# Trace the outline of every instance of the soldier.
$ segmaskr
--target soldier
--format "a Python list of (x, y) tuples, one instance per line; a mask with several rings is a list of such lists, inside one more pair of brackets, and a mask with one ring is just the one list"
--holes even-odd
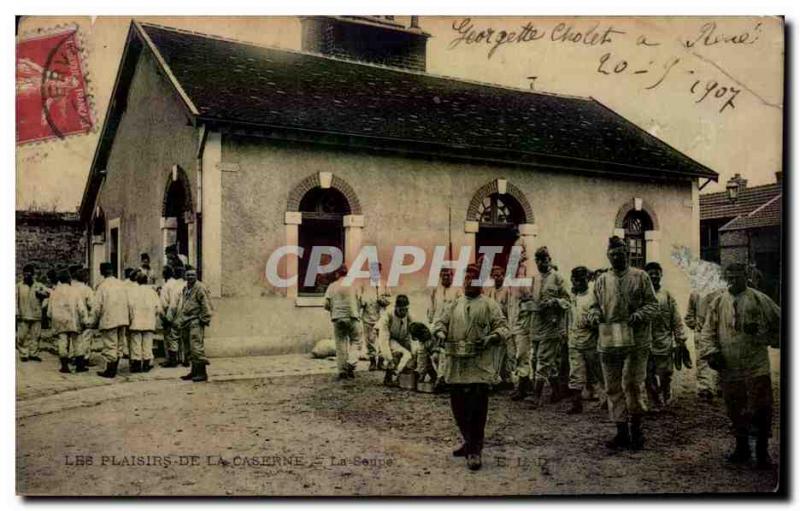
[[(694, 331), (695, 348), (699, 353), (700, 336), (705, 322), (708, 306), (725, 289), (719, 289), (702, 293), (696, 290), (691, 291), (686, 315), (684, 319), (687, 326)], [(719, 392), (718, 374), (708, 364), (708, 360), (698, 356), (696, 366), (697, 396), (710, 404)]]
[(368, 284), (362, 285), (358, 296), (364, 340), (369, 361), (369, 371), (374, 371), (382, 368), (383, 363), (377, 341), (377, 329), (376, 325), (390, 301), (391, 295), (390, 291), (381, 277), (381, 266), (378, 262), (374, 267), (370, 267), (370, 280)]
[(612, 449), (630, 448), (638, 450), (644, 447), (642, 424), (643, 412), (641, 394), (645, 379), (651, 339), (650, 323), (658, 310), (655, 292), (646, 271), (630, 267), (626, 241), (614, 235), (609, 240), (607, 255), (613, 270), (602, 274), (596, 280), (588, 321), (599, 323), (598, 347), (605, 382), (610, 418), (616, 425), (617, 435), (605, 445)]
[(47, 297), (49, 293), (44, 285), (34, 280), (35, 266), (26, 263), (22, 270), (23, 280), (16, 285), (16, 312), (17, 334), (17, 348), (22, 362), (31, 361), (41, 362), (39, 355), (39, 340), (41, 332), (42, 310), (42, 301)]
[(333, 327), (334, 338), (336, 345), (336, 352), (338, 373), (337, 380), (354, 379), (354, 374), (361, 348), (361, 342), (359, 328), (359, 318), (357, 298), (355, 290), (352, 286), (344, 284), (344, 278), (348, 272), (347, 265), (342, 265), (333, 273), (334, 280), (325, 291), (325, 309), (329, 311)]
[(119, 360), (123, 353), (124, 347), (127, 342), (126, 331), (129, 324), (128, 295), (128, 287), (113, 275), (113, 268), (111, 263), (105, 262), (100, 264), (100, 271), (104, 279), (97, 288), (95, 295), (96, 315), (99, 333), (102, 343), (102, 354), (106, 362), (106, 370), (97, 373), (100, 377), (113, 378), (117, 375)]
[(72, 277), (71, 285), (82, 303), (86, 313), (82, 324), (78, 342), (75, 343), (76, 349), (72, 355), (75, 364), (76, 372), (84, 372), (88, 371), (88, 359), (91, 354), (95, 331), (93, 327), (95, 322), (94, 311), (95, 307), (94, 302), (94, 293), (88, 284), (89, 278), (88, 270), (81, 266), (75, 266), (71, 269)]
[(210, 301), (210, 294), (202, 282), (198, 281), (196, 270), (188, 266), (185, 271), (186, 285), (181, 293), (177, 308), (176, 326), (181, 330), (181, 336), (190, 340), (191, 371), (180, 378), (184, 380), (191, 380), (195, 382), (206, 382), (208, 378), (206, 366), (210, 363), (205, 355), (204, 342), (204, 329), (210, 325), (212, 307)]
[(50, 294), (49, 301), (48, 314), (53, 332), (57, 337), (56, 343), (60, 364), (59, 373), (70, 373), (69, 362), (70, 351), (79, 356), (83, 356), (79, 346), (77, 346), (83, 323), (87, 321), (87, 312), (81, 298), (70, 284), (70, 276), (68, 270), (64, 269), (59, 271), (57, 275), (58, 283)]
[(138, 277), (138, 287), (132, 290), (129, 301), (130, 323), (129, 330), (131, 338), (131, 373), (150, 372), (153, 358), (153, 338), (156, 327), (156, 321), (161, 312), (161, 303), (159, 297), (149, 284), (149, 280), (146, 274), (139, 272)]
[(481, 295), (480, 268), (473, 264), (467, 268), (464, 295), (443, 310), (434, 327), (434, 336), (444, 345), (447, 362), (443, 366), (444, 370), (441, 376), (451, 389), (451, 410), (465, 443), (452, 453), (457, 457), (465, 455), (468, 469), (480, 470), (482, 462), (481, 457), (488, 411), (489, 387), (499, 383), (499, 371), (505, 349), (504, 342), (509, 332), (506, 321), (497, 303)]
[(154, 286), (156, 278), (155, 274), (151, 267), (151, 264), (149, 254), (143, 252), (140, 256), (140, 266), (137, 271), (147, 277), (147, 285)]
[[(514, 365), (517, 378), (517, 387), (510, 396), (511, 400), (518, 401), (525, 399), (532, 389), (532, 383), (531, 378), (535, 364), (534, 353), (532, 349), (531, 334), (531, 325), (533, 310), (533, 301), (530, 287), (516, 287), (515, 292), (517, 307), (517, 314), (515, 323), (509, 323), (513, 329), (511, 336), (514, 340), (514, 344), (516, 349)], [(518, 277), (524, 277), (526, 270), (525, 265), (520, 265)]]
[(453, 271), (449, 268), (442, 268), (440, 271), (438, 286), (432, 290), (427, 314), (428, 321), (432, 326), (445, 307), (452, 303), (456, 299), (462, 295), (462, 290), (458, 287), (453, 287)]
[(685, 346), (686, 340), (683, 324), (676, 301), (670, 292), (661, 286), (663, 271), (659, 263), (650, 261), (645, 267), (654, 289), (658, 303), (658, 310), (653, 319), (651, 325), (652, 340), (647, 370), (646, 385), (650, 399), (655, 407), (666, 406), (671, 398), (671, 381), (674, 367), (673, 358), (673, 351), (676, 346)]
[[(505, 272), (501, 266), (494, 266), (491, 271), (490, 276), (493, 285), (486, 288), (485, 295), (488, 298), (494, 299), (499, 305), (508, 324), (512, 324), (511, 314), (514, 307), (512, 303), (514, 299), (511, 288), (504, 287), (505, 276)], [(514, 370), (516, 355), (516, 349), (512, 335), (508, 335), (506, 342), (506, 351), (500, 373), (501, 382), (496, 387), (497, 390), (508, 390), (514, 388), (512, 377)]]
[[(163, 333), (166, 361), (160, 364), (162, 367), (171, 368), (179, 366), (179, 353), (182, 341), (180, 329), (176, 326), (175, 322), (177, 315), (177, 307), (182, 292), (185, 286), (185, 282), (183, 278), (183, 267), (174, 270), (168, 265), (163, 268), (162, 273), (164, 280), (160, 293)], [(179, 272), (181, 276), (179, 279), (175, 277)]]
[(719, 373), (721, 387), (728, 415), (732, 423), (735, 439), (735, 448), (727, 458), (730, 463), (748, 463), (751, 456), (749, 437), (751, 430), (756, 434), (756, 457), (759, 467), (768, 467), (772, 464), (768, 452), (768, 443), (772, 427), (772, 387), (767, 346), (778, 348), (780, 331), (780, 309), (769, 297), (747, 285), (747, 269), (744, 264), (734, 263), (727, 266), (724, 273), (728, 286), (728, 291), (719, 293), (709, 305), (705, 324), (700, 337), (700, 357), (707, 360), (710, 367)]
[(386, 370), (384, 380), (384, 385), (393, 385), (397, 383), (396, 379), (412, 361), (412, 347), (409, 326), (412, 321), (409, 315), (410, 301), (406, 295), (397, 295), (393, 309), (384, 311), (376, 327), (377, 331), (378, 346), (381, 353), (386, 362)]
[(534, 256), (539, 274), (533, 280), (531, 290), (532, 302), (531, 329), (531, 341), (536, 361), (534, 375), (533, 408), (540, 406), (544, 385), (549, 382), (551, 389), (551, 404), (559, 401), (561, 397), (559, 374), (559, 367), (562, 344), (566, 342), (565, 315), (570, 306), (569, 296), (563, 277), (552, 268), (551, 259), (547, 247), (539, 247)]
[(572, 406), (567, 413), (574, 414), (583, 412), (582, 399), (582, 393), (601, 379), (599, 375), (601, 371), (599, 357), (597, 350), (597, 324), (589, 321), (589, 314), (592, 302), (592, 293), (589, 287), (589, 270), (582, 265), (572, 269), (571, 276), (572, 287), (568, 337), (570, 373), (569, 380), (569, 387)]

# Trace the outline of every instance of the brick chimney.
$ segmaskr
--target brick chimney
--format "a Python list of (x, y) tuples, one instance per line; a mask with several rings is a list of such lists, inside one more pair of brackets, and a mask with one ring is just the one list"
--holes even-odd
[(431, 36), (419, 28), (419, 18), (412, 15), (409, 27), (395, 20), (394, 16), (301, 16), (302, 32), (302, 50), (347, 59), (421, 71), (426, 71), (426, 61), (427, 39)]

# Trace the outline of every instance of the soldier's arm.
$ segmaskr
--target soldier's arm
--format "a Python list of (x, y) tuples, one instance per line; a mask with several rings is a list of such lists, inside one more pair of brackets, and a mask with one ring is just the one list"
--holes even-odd
[(687, 339), (683, 322), (680, 313), (677, 302), (671, 294), (669, 296), (669, 300), (671, 315), (671, 322), (670, 327), (676, 342), (683, 344), (685, 343)]
[(200, 322), (203, 326), (208, 326), (210, 323), (212, 314), (212, 310), (209, 295), (205, 289), (201, 289), (197, 296), (200, 307), (198, 318)]
[(686, 314), (684, 318), (686, 324), (689, 328), (693, 330), (696, 328), (698, 299), (698, 293), (695, 291), (691, 291), (689, 299)]

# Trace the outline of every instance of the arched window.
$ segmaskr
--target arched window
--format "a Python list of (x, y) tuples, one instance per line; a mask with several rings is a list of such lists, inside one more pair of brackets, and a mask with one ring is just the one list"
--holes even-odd
[(506, 194), (493, 193), (484, 197), (478, 208), (475, 219), (479, 224), (479, 229), (476, 236), (476, 260), (480, 259), (483, 247), (500, 247), (501, 251), (495, 256), (494, 264), (505, 269), (507, 264), (511, 249), (519, 236), (517, 225), (525, 222), (525, 214), (521, 205), (513, 196)]
[(623, 228), (625, 232), (625, 240), (628, 247), (630, 263), (633, 267), (643, 268), (647, 262), (645, 231), (653, 230), (653, 224), (648, 214), (643, 211), (632, 210), (628, 212), (623, 221)]
[[(318, 275), (313, 284), (306, 287), (305, 280), (312, 250), (316, 246), (331, 246), (336, 247), (344, 253), (344, 239), (343, 216), (350, 214), (351, 210), (348, 200), (338, 189), (315, 187), (308, 191), (301, 199), (299, 209), (302, 214), (302, 222), (299, 228), (299, 244), (303, 249), (303, 255), (300, 259), (298, 288), (300, 294), (309, 295), (319, 295), (324, 293), (333, 278), (331, 273)], [(321, 264), (327, 264), (330, 257), (324, 254)]]

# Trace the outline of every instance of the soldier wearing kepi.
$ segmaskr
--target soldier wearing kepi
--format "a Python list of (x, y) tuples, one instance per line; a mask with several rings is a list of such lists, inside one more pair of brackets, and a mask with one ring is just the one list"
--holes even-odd
[(95, 295), (96, 315), (99, 333), (102, 343), (102, 354), (106, 362), (106, 370), (96, 373), (100, 376), (113, 379), (117, 373), (119, 360), (122, 356), (124, 347), (127, 343), (126, 332), (129, 321), (128, 298), (128, 287), (113, 275), (113, 266), (109, 261), (100, 264), (100, 271), (104, 279), (97, 288)]
[(611, 420), (616, 424), (617, 435), (605, 445), (612, 449), (629, 448), (636, 450), (644, 447), (642, 424), (643, 412), (641, 390), (644, 386), (651, 339), (650, 323), (658, 310), (658, 304), (650, 278), (643, 270), (630, 267), (627, 246), (623, 239), (613, 235), (609, 240), (607, 255), (613, 269), (599, 276), (595, 283), (589, 320), (598, 322), (598, 350), (600, 354)]
[(44, 285), (34, 280), (35, 267), (27, 263), (23, 268), (23, 280), (16, 285), (16, 311), (17, 333), (17, 349), (23, 363), (29, 360), (41, 362), (41, 358), (38, 356), (39, 348), (39, 340), (41, 332), (42, 308), (42, 301), (48, 296), (49, 292)]
[(659, 263), (651, 262), (645, 266), (645, 270), (650, 278), (658, 300), (658, 311), (651, 324), (652, 340), (647, 370), (646, 384), (650, 400), (656, 407), (668, 404), (671, 397), (671, 385), (673, 370), (673, 350), (679, 346), (685, 346), (686, 340), (683, 324), (676, 300), (669, 291), (661, 286), (663, 272)]
[(208, 380), (206, 365), (210, 363), (205, 355), (204, 342), (204, 329), (210, 325), (211, 311), (210, 294), (202, 282), (198, 281), (196, 269), (189, 267), (185, 270), (186, 285), (180, 296), (177, 310), (176, 327), (182, 330), (181, 335), (188, 337), (190, 344), (191, 371), (180, 378), (184, 380), (191, 380), (195, 382), (203, 382)]
[(94, 302), (94, 293), (88, 284), (89, 278), (87, 269), (81, 266), (72, 267), (72, 280), (71, 285), (85, 308), (86, 314), (84, 318), (78, 342), (76, 344), (76, 349), (72, 356), (73, 356), (76, 372), (84, 372), (88, 371), (88, 359), (91, 354), (94, 335), (94, 330), (93, 328), (95, 320), (94, 311), (95, 307)]
[(539, 274), (533, 278), (531, 293), (532, 310), (531, 319), (531, 340), (535, 360), (533, 398), (533, 407), (540, 406), (545, 383), (549, 382), (551, 389), (551, 403), (559, 401), (561, 397), (559, 374), (559, 366), (562, 343), (566, 343), (565, 318), (570, 306), (569, 296), (563, 277), (552, 268), (551, 258), (547, 247), (540, 247), (535, 253), (535, 261)]
[(70, 373), (69, 359), (71, 351), (77, 357), (85, 357), (79, 342), (83, 324), (88, 321), (88, 315), (84, 303), (74, 288), (70, 284), (70, 276), (68, 270), (64, 269), (58, 272), (58, 283), (51, 293), (49, 299), (48, 314), (53, 332), (57, 335), (57, 348), (60, 364), (59, 373)]
[(766, 295), (747, 286), (747, 269), (744, 264), (734, 263), (726, 267), (724, 277), (728, 284), (728, 291), (720, 293), (709, 306), (706, 320), (700, 339), (700, 357), (706, 359), (711, 368), (719, 372), (721, 387), (728, 415), (732, 423), (735, 439), (735, 448), (727, 460), (733, 463), (748, 463), (751, 456), (749, 437), (751, 430), (756, 436), (756, 458), (759, 466), (767, 467), (772, 464), (767, 450), (772, 427), (772, 387), (767, 346), (778, 348), (780, 332), (780, 308)]
[(573, 269), (571, 273), (572, 288), (568, 338), (570, 371), (569, 380), (569, 387), (572, 406), (567, 413), (574, 414), (583, 412), (582, 399), (582, 392), (601, 380), (599, 356), (597, 352), (597, 324), (589, 320), (589, 314), (592, 303), (592, 296), (589, 286), (589, 270), (582, 265)]
[(451, 388), (451, 410), (465, 443), (453, 452), (453, 456), (465, 456), (469, 470), (478, 470), (481, 466), (481, 456), (488, 411), (489, 386), (499, 383), (499, 372), (505, 348), (504, 343), (509, 332), (505, 318), (496, 302), (481, 295), (482, 284), (479, 280), (480, 268), (473, 264), (467, 268), (464, 295), (444, 310), (434, 326), (434, 336), (444, 345), (447, 362), (443, 366), (442, 378)]

